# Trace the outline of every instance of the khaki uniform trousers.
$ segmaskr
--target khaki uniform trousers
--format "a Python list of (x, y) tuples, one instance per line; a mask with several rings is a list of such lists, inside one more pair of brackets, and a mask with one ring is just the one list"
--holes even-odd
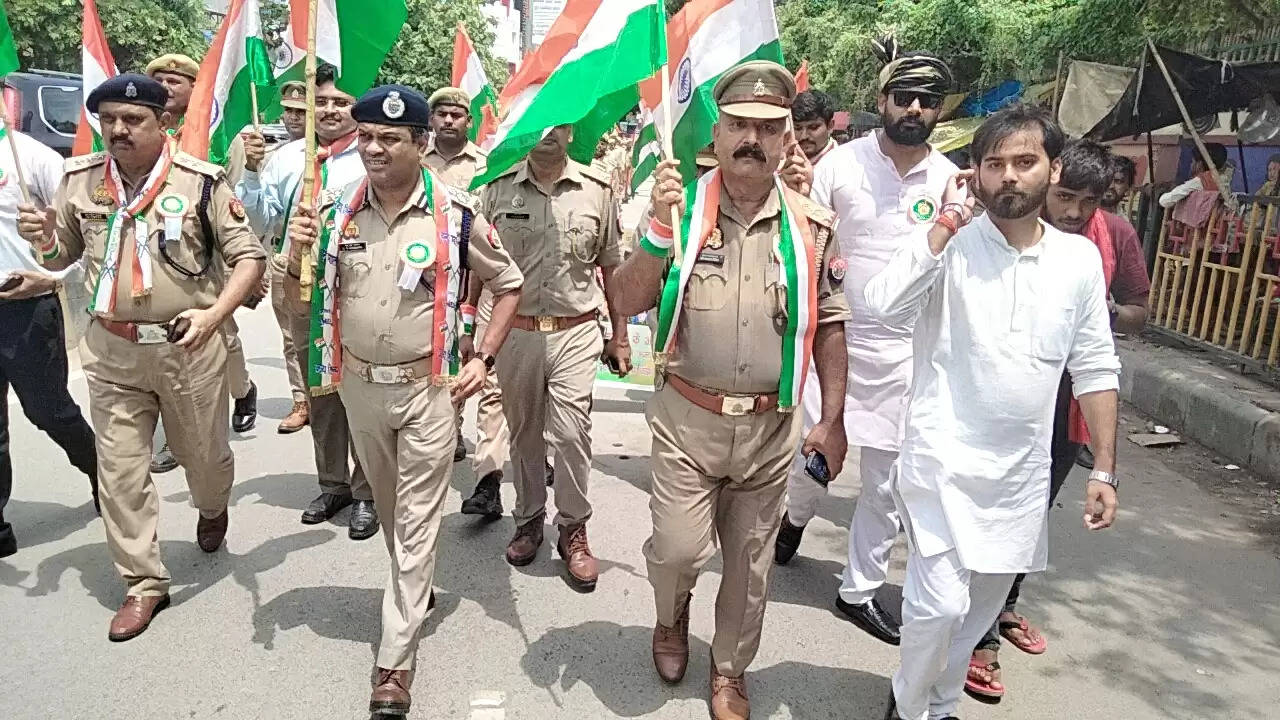
[(420, 632), (428, 612), (440, 525), (452, 467), (452, 453), (455, 442), (455, 411), (447, 388), (433, 386), (430, 380), (390, 385), (368, 383), (346, 366), (340, 392), (345, 403), (359, 460), (368, 470), (376, 509), (392, 562), (382, 604), (382, 630), (376, 666), (394, 670), (413, 670)]
[[(481, 478), (492, 472), (502, 470), (510, 456), (510, 435), (503, 411), (502, 392), (495, 365), (487, 374), (484, 386), (479, 394), (477, 410), (477, 426), (478, 434), (473, 466), (477, 478)], [(491, 318), (493, 305), (493, 297), (486, 287), (482, 293), (478, 309), (476, 342), (477, 348), (482, 341)]]
[(604, 346), (597, 323), (587, 322), (563, 331), (548, 333), (512, 329), (495, 363), (503, 393), (503, 407), (512, 438), (512, 464), (517, 498), (514, 518), (521, 525), (544, 514), (547, 498), (545, 467), (548, 442), (555, 457), (555, 483), (556, 525), (567, 527), (586, 522), (593, 511), (586, 495), (592, 457), (590, 433), (592, 396), (597, 363)]
[(247, 367), (246, 358), (243, 347), (238, 335), (239, 329), (233, 316), (228, 318), (222, 329), (227, 349), (226, 370), (228, 377), (228, 384), (231, 397), (238, 399), (247, 396), (252, 388), (250, 376)]
[(161, 595), (169, 590), (170, 574), (161, 561), (157, 534), (159, 495), (148, 470), (153, 450), (152, 440), (158, 419), (162, 420), (170, 449), (185, 471), (193, 505), (206, 514), (219, 515), (227, 506), (234, 477), (234, 458), (228, 441), (229, 417), (226, 343), (212, 336), (200, 349), (190, 352), (170, 343), (140, 345), (120, 338), (92, 322), (81, 344), (82, 363), (89, 388), (91, 414), (96, 433), (100, 498), (107, 543), (118, 572), (129, 585), (129, 595)]
[(284, 283), (286, 272), (282, 264), (273, 260), (270, 270), (271, 276), (270, 292), (272, 308), (282, 335), (284, 364), (294, 402), (307, 402), (306, 378), (299, 362), (292, 329), (292, 315), (288, 305)]
[(703, 565), (714, 555), (717, 539), (723, 555), (722, 579), (716, 601), (712, 658), (719, 673), (729, 677), (742, 676), (759, 647), (776, 539), (784, 506), (788, 468), (801, 434), (801, 414), (772, 412), (740, 417), (721, 416), (695, 406), (669, 386), (657, 391), (648, 404), (647, 414), (653, 437), (651, 460), (653, 473), (651, 503), (653, 533), (643, 547), (654, 592), (658, 623), (673, 627)]
[[(355, 450), (348, 423), (347, 412), (339, 392), (310, 396), (310, 424), (318, 481), (322, 492), (343, 497), (349, 496), (357, 500), (372, 501), (373, 495), (367, 477)], [(310, 316), (308, 312), (296, 313), (300, 302), (286, 297), (287, 309), (291, 312), (290, 327), (294, 339), (310, 337)], [(309, 361), (309, 341), (294, 344), (299, 367), (305, 368)], [(348, 455), (353, 459), (348, 466)]]

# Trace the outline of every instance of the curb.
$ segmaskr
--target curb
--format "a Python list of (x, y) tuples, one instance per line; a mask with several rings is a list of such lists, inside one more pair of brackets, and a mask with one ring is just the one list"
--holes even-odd
[(1280, 414), (1265, 410), (1244, 399), (1204, 382), (1193, 375), (1171, 369), (1127, 348), (1117, 347), (1122, 365), (1119, 396), (1122, 400), (1178, 430), (1183, 437), (1201, 444), (1232, 462), (1246, 467), (1261, 477), (1273, 481), (1280, 481)]

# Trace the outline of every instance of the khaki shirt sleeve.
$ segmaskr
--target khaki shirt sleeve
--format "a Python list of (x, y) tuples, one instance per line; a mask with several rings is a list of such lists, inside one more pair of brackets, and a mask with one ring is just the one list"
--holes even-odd
[(524, 279), (521, 272), (506, 250), (502, 246), (498, 234), (483, 215), (477, 214), (473, 220), (469, 242), (468, 264), (475, 274), (495, 296), (504, 294), (520, 288), (523, 284)]
[(225, 178), (219, 177), (214, 182), (208, 209), (211, 223), (217, 236), (215, 244), (229, 269), (242, 260), (266, 260), (266, 252), (248, 224), (241, 204), (238, 215), (232, 211), (232, 205), (241, 203), (233, 193)]
[(57, 239), (73, 263), (83, 256), (85, 249), (84, 240), (74, 204), (70, 202), (69, 176), (65, 176), (56, 191), (53, 204), (56, 209), (56, 225)]
[(621, 237), (618, 205), (615, 200), (612, 190), (605, 190), (603, 201), (605, 205), (601, 212), (603, 241), (597, 263), (602, 268), (614, 267), (622, 263), (624, 259), (623, 249), (621, 245)]
[(824, 226), (814, 225), (815, 234), (825, 232), (829, 237), (822, 260), (818, 285), (818, 323), (822, 324), (848, 321), (852, 317), (843, 286), (844, 278), (843, 259), (840, 251), (839, 240), (832, 230)]
[(225, 163), (225, 170), (227, 181), (233, 188), (238, 184), (243, 177), (246, 169), (247, 160), (244, 143), (244, 138), (242, 134), (237, 134), (230, 145)]

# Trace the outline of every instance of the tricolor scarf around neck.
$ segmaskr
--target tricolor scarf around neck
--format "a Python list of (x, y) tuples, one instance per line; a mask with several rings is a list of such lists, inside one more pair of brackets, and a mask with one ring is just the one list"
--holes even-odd
[(126, 202), (124, 187), (115, 158), (109, 157), (105, 169), (104, 186), (117, 208), (108, 221), (106, 242), (102, 264), (92, 297), (90, 311), (97, 314), (114, 313), (117, 293), (116, 287), (120, 274), (123, 250), (123, 227), (127, 218), (133, 218), (134, 223), (131, 297), (137, 298), (151, 293), (153, 265), (148, 244), (149, 227), (146, 221), (146, 212), (164, 187), (173, 162), (172, 147), (167, 143), (146, 181), (132, 202)]
[[(313, 165), (316, 181), (313, 185), (312, 196), (309, 201), (311, 208), (317, 208), (321, 197), (328, 184), (328, 160), (342, 154), (355, 143), (358, 133), (353, 132), (317, 149)], [(293, 210), (301, 200), (303, 185), (303, 175), (299, 175), (297, 182), (287, 198), (283, 217), (284, 229), (276, 240), (274, 250), (276, 254), (288, 253), (289, 247), (287, 229)]]
[[(1104, 276), (1104, 286), (1109, 293), (1117, 262), (1113, 240), (1106, 224), (1104, 212), (1099, 209), (1094, 212), (1084, 230), (1084, 235), (1095, 244), (1101, 254)], [(1070, 402), (1068, 413), (1068, 435), (1071, 442), (1079, 444), (1087, 444), (1091, 439), (1079, 402), (1073, 397)]]
[[(437, 385), (447, 385), (460, 369), (459, 332), (461, 328), (462, 272), (460, 251), (461, 229), (461, 214), (457, 214), (458, 226), (453, 226), (449, 212), (450, 202), (443, 183), (424, 167), (422, 173), (423, 189), (415, 204), (432, 217), (432, 235), (410, 243), (404, 254), (432, 245), (434, 270), (433, 299), (432, 380)], [(308, 383), (314, 395), (335, 392), (341, 384), (342, 353), (341, 334), (339, 257), (342, 238), (352, 219), (368, 202), (368, 178), (348, 186), (325, 220), (319, 244), (318, 279), (313, 288), (311, 307), (312, 311), (308, 369)], [(402, 257), (401, 289), (406, 277), (414, 276), (414, 281), (406, 291), (412, 291), (425, 277), (426, 268), (413, 268)]]
[[(780, 206), (780, 230), (772, 253), (782, 266), (780, 280), (787, 289), (787, 323), (782, 340), (782, 371), (779, 381), (779, 407), (787, 412), (799, 406), (803, 386), (811, 360), (813, 341), (817, 326), (817, 302), (818, 270), (814, 236), (804, 213), (787, 191), (780, 178), (774, 175)], [(686, 188), (686, 211), (681, 220), (682, 263), (670, 267), (661, 293), (657, 334), (655, 344), (661, 363), (674, 356), (678, 334), (678, 325), (686, 288), (701, 249), (716, 227), (723, 187), (720, 169), (714, 169)]]

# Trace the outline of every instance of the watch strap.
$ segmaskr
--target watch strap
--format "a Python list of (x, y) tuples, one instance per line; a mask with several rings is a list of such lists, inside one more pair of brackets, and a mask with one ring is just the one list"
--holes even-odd
[(1119, 486), (1118, 478), (1114, 474), (1099, 470), (1093, 470), (1087, 478), (1091, 481), (1095, 481), (1107, 484), (1118, 490)]

